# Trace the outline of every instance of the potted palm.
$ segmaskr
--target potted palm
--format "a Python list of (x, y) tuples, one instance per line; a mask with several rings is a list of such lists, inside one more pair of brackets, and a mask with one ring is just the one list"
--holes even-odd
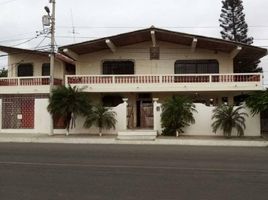
[(84, 126), (85, 128), (89, 128), (93, 126), (94, 124), (99, 130), (99, 135), (102, 136), (102, 133), (103, 129), (111, 129), (111, 128), (115, 129), (115, 126), (117, 122), (116, 117), (115, 119), (116, 113), (109, 108), (99, 104), (100, 105), (93, 106), (92, 111), (88, 113), (87, 112), (85, 123), (84, 121)]
[(223, 135), (228, 138), (231, 137), (232, 131), (235, 129), (237, 131), (237, 135), (240, 137), (244, 135), (244, 131), (246, 128), (245, 121), (245, 117), (249, 117), (247, 116), (249, 115), (241, 110), (245, 108), (242, 106), (240, 106), (236, 108), (234, 106), (230, 105), (221, 105), (214, 109), (213, 112), (212, 120), (216, 120), (212, 123), (213, 132), (216, 133), (219, 129), (223, 131)]
[(74, 128), (75, 126), (75, 120), (77, 115), (85, 115), (91, 108), (89, 101), (89, 98), (87, 94), (82, 92), (82, 89), (80, 89), (76, 87), (72, 87), (69, 85), (68, 87), (62, 86), (58, 87), (52, 91), (52, 95), (49, 100), (48, 111), (53, 115), (55, 115), (63, 117), (66, 131), (66, 135), (69, 135), (70, 128)]
[(196, 112), (195, 107), (195, 105), (188, 98), (179, 96), (173, 96), (163, 103), (162, 108), (163, 111), (161, 115), (161, 119), (162, 127), (164, 128), (163, 133), (165, 135), (175, 135), (178, 137), (180, 133), (183, 133), (183, 128), (190, 125), (190, 124), (195, 123), (195, 120), (193, 116), (193, 112)]

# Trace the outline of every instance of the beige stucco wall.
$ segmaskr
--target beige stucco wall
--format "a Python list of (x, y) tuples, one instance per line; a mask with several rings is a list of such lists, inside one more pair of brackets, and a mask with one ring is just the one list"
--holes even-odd
[[(215, 134), (212, 129), (211, 125), (213, 122), (211, 119), (215, 107), (210, 107), (203, 104), (198, 103), (194, 105), (197, 112), (194, 112), (193, 116), (194, 114), (195, 123), (190, 125), (190, 126), (183, 128), (184, 133), (182, 134), (185, 135), (189, 135), (210, 136), (221, 136), (224, 134), (220, 130)], [(246, 108), (242, 111), (248, 113), (248, 117), (244, 118), (247, 120), (245, 122), (246, 128), (243, 135), (247, 136), (252, 136), (256, 137), (261, 136), (260, 117), (260, 115), (258, 114), (254, 116), (251, 115), (249, 110), (250, 109)], [(154, 109), (154, 123), (155, 127), (154, 130), (157, 130), (160, 135), (162, 133), (161, 122), (161, 111), (156, 111), (156, 106), (162, 107), (160, 103), (156, 103)], [(232, 135), (235, 136), (237, 135), (237, 131), (233, 130)]]
[(158, 44), (160, 48), (160, 60), (150, 60), (149, 49), (151, 45), (151, 41), (137, 44), (118, 48), (114, 54), (110, 50), (106, 50), (88, 54), (80, 55), (76, 65), (77, 74), (81, 75), (90, 74), (102, 74), (102, 62), (106, 60), (133, 60), (135, 64), (135, 74), (174, 74), (174, 65), (176, 60), (199, 59), (214, 59), (218, 60), (220, 68), (220, 73), (233, 73), (233, 62), (229, 54), (202, 49), (198, 49), (194, 52), (192, 52), (189, 46), (184, 46), (171, 43), (163, 42), (159, 42)]
[[(38, 55), (20, 54), (16, 54), (12, 55), (11, 53), (8, 58), (8, 67), (9, 65), (8, 72), (8, 76), (11, 77), (17, 77), (17, 68), (18, 64), (16, 63), (29, 63), (33, 64), (33, 76), (42, 76), (42, 64), (44, 63), (48, 63), (50, 62), (50, 58), (45, 56)], [(63, 79), (64, 73), (64, 63), (58, 60), (56, 60), (55, 63), (54, 74), (55, 78), (58, 78)]]
[[(127, 111), (127, 107), (126, 103), (122, 103), (115, 107), (113, 107), (112, 106), (111, 111), (114, 111), (116, 114), (115, 118), (117, 122), (114, 129), (107, 130), (105, 128), (102, 133), (105, 134), (117, 134), (118, 131), (126, 130), (127, 128), (127, 117), (126, 119)], [(70, 130), (70, 134), (98, 134), (99, 132), (98, 128), (95, 126), (90, 127), (92, 128), (84, 128), (85, 117), (79, 116), (76, 119), (76, 124), (75, 128)], [(63, 129), (55, 129), (54, 132), (56, 134), (65, 134), (67, 130)]]

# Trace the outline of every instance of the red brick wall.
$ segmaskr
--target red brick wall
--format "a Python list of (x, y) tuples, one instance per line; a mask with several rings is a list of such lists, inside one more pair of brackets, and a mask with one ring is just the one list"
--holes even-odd
[(21, 124), (20, 128), (34, 128), (34, 111), (35, 99), (30, 98), (28, 99), (22, 99), (21, 102), (21, 111), (22, 117)]
[[(25, 96), (14, 95), (10, 96), (2, 97), (2, 128), (5, 129), (18, 129), (22, 128), (29, 129), (33, 129), (34, 127), (34, 116), (35, 98), (32, 96)], [(22, 119), (18, 119), (18, 115), (22, 115)]]

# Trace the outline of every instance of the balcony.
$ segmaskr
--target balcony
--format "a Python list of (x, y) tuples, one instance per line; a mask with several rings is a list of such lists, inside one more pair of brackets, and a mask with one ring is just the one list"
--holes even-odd
[(66, 76), (65, 80), (65, 84), (75, 85), (79, 87), (85, 87), (84, 91), (91, 92), (165, 92), (188, 91), (250, 91), (261, 90), (263, 89), (262, 78), (262, 73), (244, 73), (242, 74), (195, 74), (151, 75), (70, 75)]
[[(34, 77), (16, 77), (4, 78), (0, 78), (0, 94), (18, 94), (22, 93), (32, 94), (49, 93), (49, 89), (50, 77), (48, 76), (38, 76)], [(59, 79), (54, 79), (54, 85), (61, 85), (63, 80)]]

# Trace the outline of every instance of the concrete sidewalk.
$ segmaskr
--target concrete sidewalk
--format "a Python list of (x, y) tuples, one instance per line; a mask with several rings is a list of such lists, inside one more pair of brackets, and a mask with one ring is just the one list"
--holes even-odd
[(208, 146), (219, 146), (256, 147), (268, 147), (268, 141), (262, 138), (238, 138), (226, 139), (222, 137), (214, 137), (182, 136), (177, 138), (175, 137), (169, 137), (159, 136), (156, 140), (152, 141), (122, 140), (117, 140), (115, 135), (105, 135), (101, 137), (94, 135), (72, 135), (68, 136), (62, 135), (57, 135), (49, 136), (45, 134), (14, 134), (0, 133), (0, 143), (52, 143), (75, 144), (115, 144), (152, 145), (171, 145)]

